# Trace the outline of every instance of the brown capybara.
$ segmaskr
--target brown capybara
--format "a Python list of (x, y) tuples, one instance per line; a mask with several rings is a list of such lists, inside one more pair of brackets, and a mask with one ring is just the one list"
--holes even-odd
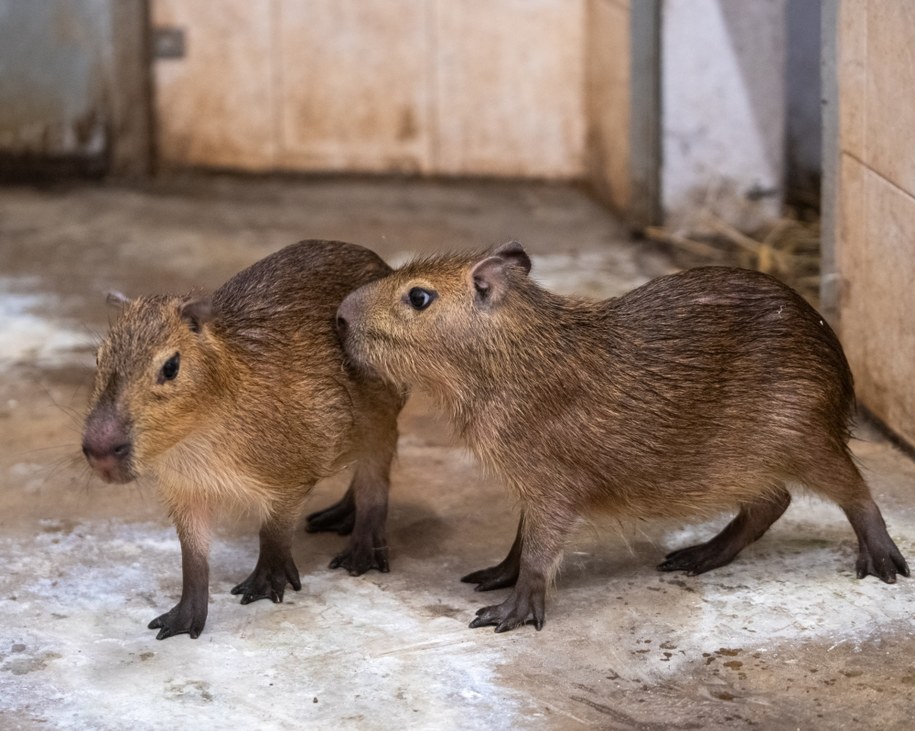
[(125, 483), (144, 475), (154, 476), (176, 526), (182, 553), (183, 587), (179, 604), (149, 623), (161, 639), (186, 632), (195, 639), (205, 627), (208, 599), (208, 554), (214, 518), (219, 509), (231, 505), (255, 511), (261, 519), (259, 558), (251, 575), (231, 590), (245, 604), (265, 597), (280, 603), (287, 583), (299, 591), (301, 579), (291, 554), (292, 534), (305, 498), (317, 480), (354, 464), (352, 484), (340, 504), (309, 517), (309, 529), (353, 532), (347, 548), (331, 562), (355, 574), (388, 568), (385, 532), (390, 466), (396, 448), (398, 415), (405, 397), (397, 387), (347, 368), (334, 322), (337, 307), (347, 293), (392, 271), (376, 254), (356, 245), (327, 241), (302, 241), (270, 255), (235, 276), (209, 296), (146, 296), (120, 302), (123, 310), (98, 351), (98, 368), (83, 437), (83, 451), (93, 469), (104, 481)]
[(873, 574), (889, 583), (909, 571), (846, 447), (854, 401), (852, 377), (840, 344), (827, 322), (796, 293), (768, 275), (734, 268), (706, 267), (658, 278), (619, 298), (593, 302), (547, 292), (528, 277), (531, 263), (522, 247), (514, 241), (488, 253), (421, 258), (347, 296), (337, 314), (350, 359), (396, 384), (424, 389), (440, 403), (461, 436), (486, 467), (504, 480), (521, 501), (522, 513), (515, 542), (504, 562), (462, 578), (483, 590), (515, 586), (507, 601), (480, 609), (470, 627), (493, 625), (502, 632), (531, 620), (539, 630), (544, 623), (545, 594), (571, 529), (585, 516), (601, 512), (628, 518), (704, 516), (735, 508), (738, 516), (710, 542), (672, 552), (658, 568), (698, 574), (729, 563), (745, 546), (759, 538), (790, 504), (789, 484), (799, 483), (836, 502), (844, 510), (858, 538), (857, 576)]

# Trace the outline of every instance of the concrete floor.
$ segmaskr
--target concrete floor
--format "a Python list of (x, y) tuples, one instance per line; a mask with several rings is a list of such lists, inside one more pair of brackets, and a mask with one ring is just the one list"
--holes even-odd
[[(104, 292), (184, 291), (195, 285), (214, 287), (265, 253), (305, 237), (333, 237), (367, 244), (395, 264), (417, 251), (478, 246), (518, 237), (534, 252), (534, 274), (554, 289), (611, 296), (674, 268), (663, 252), (629, 242), (610, 216), (581, 192), (565, 186), (371, 181), (171, 180), (135, 187), (0, 188), (0, 560), (0, 728), (337, 728), (636, 729), (699, 728), (912, 728), (915, 670), (912, 666), (914, 579), (891, 586), (854, 578), (855, 540), (837, 507), (799, 498), (770, 532), (729, 566), (694, 579), (653, 569), (665, 552), (711, 535), (726, 519), (699, 526), (625, 525), (584, 529), (569, 546), (542, 633), (527, 627), (503, 635), (466, 628), (477, 607), (501, 596), (477, 595), (457, 577), (502, 559), (512, 541), (516, 513), (502, 488), (484, 476), (419, 398), (405, 411), (389, 521), (392, 572), (354, 578), (325, 568), (344, 540), (336, 535), (299, 535), (294, 549), (304, 588), (281, 604), (240, 605), (228, 590), (251, 570), (256, 557), (256, 527), (244, 516), (223, 522), (211, 559), (211, 604), (207, 629), (197, 642), (182, 636), (158, 643), (145, 624), (177, 601), (181, 581), (178, 542), (150, 483), (108, 487), (90, 476), (77, 447), (97, 336), (108, 327)], [(866, 425), (853, 445), (900, 549), (915, 564), (915, 464)], [(308, 507), (319, 508), (338, 497), (347, 482), (341, 475), (318, 488)]]

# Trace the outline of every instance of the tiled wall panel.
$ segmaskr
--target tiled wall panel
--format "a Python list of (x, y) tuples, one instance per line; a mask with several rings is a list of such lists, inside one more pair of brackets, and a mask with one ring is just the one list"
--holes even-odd
[(910, 154), (915, 126), (915, 106), (908, 97), (915, 80), (915, 5), (877, 0), (847, 0), (840, 5), (837, 44), (840, 157), (837, 192), (836, 259), (840, 334), (855, 375), (859, 399), (875, 414), (911, 444), (915, 445), (915, 285), (915, 156)]

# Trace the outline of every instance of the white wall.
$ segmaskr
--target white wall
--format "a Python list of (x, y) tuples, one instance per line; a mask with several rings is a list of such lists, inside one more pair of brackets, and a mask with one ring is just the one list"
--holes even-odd
[(684, 230), (702, 226), (695, 213), (708, 208), (736, 226), (749, 231), (779, 214), (783, 192), (785, 121), (785, 0), (663, 0), (661, 37), (662, 57), (662, 201), (667, 225)]

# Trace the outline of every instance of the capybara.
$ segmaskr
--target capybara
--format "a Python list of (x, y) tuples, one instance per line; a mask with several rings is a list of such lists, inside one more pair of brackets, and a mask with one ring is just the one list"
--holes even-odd
[(519, 499), (523, 510), (514, 544), (502, 563), (463, 577), (480, 590), (514, 586), (505, 602), (480, 609), (470, 627), (493, 625), (502, 632), (531, 620), (539, 630), (545, 620), (545, 596), (569, 533), (582, 518), (599, 513), (631, 518), (709, 516), (734, 508), (738, 514), (721, 533), (705, 543), (672, 552), (658, 568), (698, 574), (728, 563), (747, 545), (759, 538), (790, 504), (789, 485), (801, 484), (841, 506), (858, 537), (857, 576), (872, 574), (889, 583), (909, 570), (847, 448), (854, 398), (852, 375), (837, 337), (823, 318), (794, 291), (766, 274), (728, 267), (704, 267), (658, 278), (621, 297), (600, 301), (561, 296), (541, 288), (528, 276), (532, 262), (519, 244), (512, 242), (490, 252), (421, 258), (346, 296), (337, 314), (338, 323), (351, 361), (399, 386), (417, 387), (433, 395), (482, 464), (502, 479)]
[(297, 591), (302, 586), (291, 552), (292, 534), (305, 498), (317, 480), (354, 464), (352, 484), (340, 504), (311, 517), (310, 528), (353, 532), (347, 548), (331, 562), (357, 575), (373, 568), (388, 570), (385, 530), (390, 465), (397, 446), (397, 418), (405, 397), (399, 388), (348, 367), (335, 325), (335, 311), (347, 293), (392, 271), (375, 253), (356, 245), (329, 241), (304, 241), (279, 250), (236, 275), (210, 295), (157, 295), (118, 300), (122, 311), (98, 351), (95, 385), (83, 435), (83, 451), (93, 469), (104, 481), (122, 483), (147, 475), (154, 477), (177, 529), (182, 553), (183, 586), (179, 604), (149, 623), (161, 639), (186, 632), (195, 639), (204, 628), (208, 606), (208, 556), (213, 523), (219, 509), (233, 505), (256, 512), (261, 520), (259, 557), (251, 575), (231, 590), (244, 604), (263, 598), (281, 602), (287, 582)]

